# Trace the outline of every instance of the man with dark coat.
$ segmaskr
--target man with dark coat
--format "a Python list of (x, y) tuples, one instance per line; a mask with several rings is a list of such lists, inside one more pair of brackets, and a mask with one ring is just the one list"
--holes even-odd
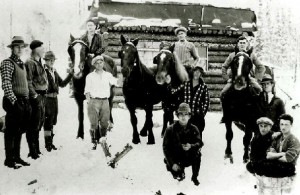
[(55, 126), (57, 122), (58, 108), (58, 98), (57, 98), (59, 91), (59, 87), (64, 87), (71, 81), (73, 74), (72, 69), (70, 72), (67, 77), (63, 80), (59, 75), (53, 66), (56, 59), (55, 54), (51, 51), (46, 52), (44, 59), (45, 61), (45, 68), (48, 80), (48, 89), (46, 94), (45, 105), (45, 116), (44, 129), (45, 147), (48, 152), (52, 150), (57, 150), (57, 149), (53, 143), (53, 139), (54, 135), (53, 130), (54, 124)]
[(4, 164), (7, 167), (16, 169), (21, 167), (18, 164), (25, 166), (31, 165), (20, 158), (20, 148), (22, 135), (28, 128), (29, 120), (31, 112), (31, 109), (29, 101), (29, 90), (28, 86), (26, 70), (23, 62), (20, 58), (24, 52), (24, 48), (28, 46), (28, 44), (26, 44), (21, 36), (14, 36), (11, 44), (7, 46), (11, 48), (12, 52), (11, 56), (3, 61), (0, 67), (2, 82), (2, 88), (4, 91), (3, 104), (3, 108), (6, 112), (5, 120), (6, 128), (4, 134), (5, 153), (6, 157)]
[(28, 157), (35, 159), (39, 158), (40, 153), (41, 155), (39, 144), (39, 132), (43, 126), (45, 114), (45, 95), (47, 91), (48, 87), (48, 82), (47, 75), (45, 70), (45, 66), (42, 64), (41, 59), (44, 55), (44, 51), (43, 42), (37, 40), (33, 40), (30, 45), (30, 49), (32, 50), (31, 56), (25, 63), (26, 68), (27, 72), (27, 77), (29, 89), (29, 94), (30, 102), (32, 109), (32, 114), (30, 122), (30, 129), (27, 131), (26, 136), (29, 148), (29, 152)]
[(274, 91), (275, 83), (273, 79), (269, 74), (265, 74), (262, 79), (261, 83), (263, 91), (261, 92), (257, 98), (257, 109), (258, 117), (267, 117), (271, 119), (274, 123), (273, 128), (272, 126), (272, 131), (280, 131), (279, 127), (279, 123), (278, 119), (281, 115), (285, 113), (285, 106), (283, 102), (280, 98), (275, 95)]
[(171, 172), (174, 178), (180, 181), (185, 178), (184, 168), (192, 165), (192, 176), (191, 180), (193, 181), (195, 185), (199, 185), (199, 182), (197, 178), (199, 173), (201, 160), (201, 148), (203, 145), (200, 135), (199, 131), (196, 126), (192, 125), (189, 121), (191, 116), (191, 109), (187, 103), (181, 103), (177, 111), (177, 115), (179, 120), (167, 128), (165, 134), (163, 141), (163, 150), (165, 157), (164, 161), (167, 167), (167, 170)]

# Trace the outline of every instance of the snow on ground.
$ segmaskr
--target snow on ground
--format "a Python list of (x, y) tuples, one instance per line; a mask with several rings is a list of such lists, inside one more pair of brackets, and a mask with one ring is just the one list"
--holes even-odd
[[(35, 161), (27, 158), (28, 148), (25, 137), (23, 136), (21, 152), (22, 158), (30, 162), (31, 166), (13, 170), (0, 165), (0, 195), (19, 194), (114, 194), (146, 194), (153, 195), (160, 190), (163, 195), (174, 195), (181, 192), (190, 195), (196, 194), (201, 195), (247, 194), (252, 195), (258, 193), (254, 186), (256, 182), (255, 178), (246, 172), (242, 159), (243, 150), (242, 143), (243, 133), (234, 127), (233, 153), (234, 159), (234, 164), (225, 164), (223, 159), (226, 142), (224, 126), (219, 124), (221, 113), (208, 113), (206, 118), (207, 124), (203, 136), (205, 145), (202, 150), (202, 163), (199, 178), (200, 184), (197, 188), (191, 181), (191, 168), (186, 168), (186, 179), (181, 182), (174, 180), (169, 172), (167, 172), (163, 162), (162, 141), (160, 136), (162, 121), (162, 111), (155, 111), (153, 119), (156, 125), (154, 129), (156, 144), (152, 146), (146, 145), (147, 139), (141, 138), (142, 143), (138, 145), (133, 145), (133, 149), (119, 162), (117, 167), (113, 169), (106, 164), (106, 159), (99, 144), (96, 151), (91, 150), (90, 136), (88, 131), (89, 127), (87, 117), (85, 121), (85, 140), (76, 140), (77, 126), (77, 108), (74, 100), (68, 97), (68, 89), (63, 89), (60, 94), (59, 105), (60, 110), (58, 124), (55, 129), (55, 135), (54, 143), (60, 149), (50, 153), (45, 150), (44, 145), (43, 132), (40, 133), (40, 142), (43, 156)], [(113, 155), (131, 141), (132, 131), (128, 111), (124, 109), (114, 108), (113, 113), (115, 124), (113, 131), (108, 134), (108, 141), (111, 146), (111, 151)], [(0, 163), (4, 162), (3, 134), (0, 133)], [(139, 130), (144, 122), (144, 112), (138, 109), (137, 113)], [(27, 184), (34, 180), (38, 181), (30, 185)], [(295, 194), (300, 191), (294, 190)]]

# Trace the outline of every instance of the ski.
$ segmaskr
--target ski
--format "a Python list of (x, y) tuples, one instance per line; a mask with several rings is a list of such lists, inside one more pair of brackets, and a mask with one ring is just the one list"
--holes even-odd
[(108, 162), (108, 165), (112, 167), (113, 168), (117, 167), (116, 166), (116, 163), (126, 155), (133, 147), (131, 145), (127, 144), (123, 149), (121, 152), (117, 152), (113, 158)]

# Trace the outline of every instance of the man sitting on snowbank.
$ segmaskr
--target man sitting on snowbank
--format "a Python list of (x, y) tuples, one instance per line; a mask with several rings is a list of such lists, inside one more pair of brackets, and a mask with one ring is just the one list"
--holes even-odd
[(184, 103), (181, 103), (176, 113), (179, 120), (172, 125), (167, 128), (164, 136), (163, 143), (163, 149), (165, 157), (164, 161), (167, 167), (167, 170), (171, 172), (174, 178), (180, 181), (185, 178), (184, 168), (192, 165), (192, 180), (196, 186), (200, 184), (197, 178), (199, 173), (201, 160), (201, 154), (200, 150), (203, 145), (200, 135), (199, 131), (196, 126), (192, 125), (190, 122), (191, 114), (191, 110), (188, 104)]

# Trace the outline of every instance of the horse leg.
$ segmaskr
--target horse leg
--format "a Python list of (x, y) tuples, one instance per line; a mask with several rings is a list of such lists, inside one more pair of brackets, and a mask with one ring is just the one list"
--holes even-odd
[(225, 124), (226, 130), (226, 134), (227, 146), (225, 152), (225, 157), (224, 157), (225, 159), (228, 158), (230, 159), (230, 163), (233, 163), (232, 153), (231, 146), (231, 142), (233, 138), (232, 123), (231, 121), (226, 121)]
[(148, 129), (148, 125), (149, 127), (148, 122), (149, 122), (147, 118), (147, 109), (149, 108), (145, 108), (146, 116), (145, 122), (143, 127), (140, 132), (140, 134), (142, 137), (146, 137), (147, 135)]
[(172, 115), (172, 111), (171, 111), (167, 108), (164, 109), (163, 118), (163, 125), (161, 135), (162, 139), (164, 136), (164, 134), (167, 127), (168, 123), (170, 124), (173, 123), (171, 115)]
[(137, 125), (137, 118), (135, 114), (135, 108), (131, 107), (128, 107), (130, 114), (131, 123), (133, 128), (133, 137), (132, 141), (135, 145), (136, 144), (140, 143), (139, 132), (138, 134)]
[(114, 123), (113, 120), (112, 113), (113, 103), (113, 99), (115, 94), (114, 90), (114, 86), (112, 87), (111, 88), (111, 93), (109, 94), (111, 94), (109, 98), (108, 97), (109, 102), (110, 114), (110, 122), (113, 123)]
[(80, 96), (82, 95), (74, 94), (74, 97), (78, 107), (78, 119), (79, 125), (77, 134), (77, 138), (81, 138), (84, 139), (84, 122), (83, 124), (84, 120), (84, 107), (83, 103), (84, 99)]
[(153, 107), (152, 105), (147, 108), (146, 109), (146, 120), (145, 125), (147, 130), (148, 128), (148, 140), (147, 144), (150, 145), (155, 144), (155, 140), (153, 132), (153, 122), (152, 117), (153, 115), (152, 110), (153, 112)]
[(246, 126), (245, 130), (245, 134), (243, 138), (244, 152), (243, 158), (243, 162), (246, 163), (249, 161), (249, 148), (252, 136), (252, 133), (251, 128), (250, 130), (248, 126)]

